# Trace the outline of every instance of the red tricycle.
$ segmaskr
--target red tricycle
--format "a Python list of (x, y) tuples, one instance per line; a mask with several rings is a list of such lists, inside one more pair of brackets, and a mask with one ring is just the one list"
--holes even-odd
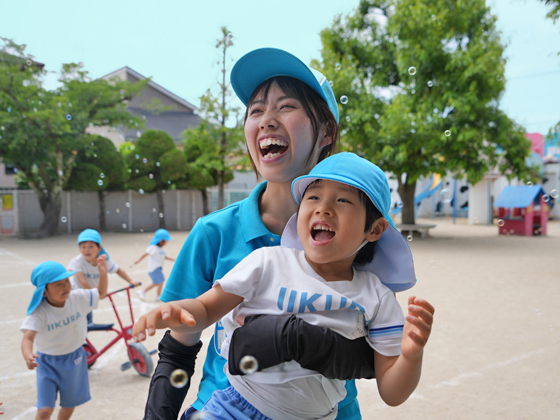
[[(132, 335), (132, 328), (134, 324), (134, 319), (131, 302), (130, 289), (134, 287), (135, 286), (131, 285), (114, 291), (107, 294), (116, 316), (120, 329), (113, 328), (114, 324), (100, 324), (88, 323), (88, 332), (93, 331), (113, 331), (118, 335), (99, 352), (86, 337), (86, 343), (82, 346), (86, 352), (88, 368), (94, 364), (98, 357), (104, 353), (120, 339), (123, 337), (127, 350), (129, 361), (122, 364), (120, 368), (123, 371), (133, 367), (140, 375), (148, 377), (152, 374), (154, 367), (151, 357), (157, 350), (148, 351), (142, 344), (131, 341)], [(132, 325), (124, 327), (112, 297), (112, 295), (126, 290), (127, 294)]]

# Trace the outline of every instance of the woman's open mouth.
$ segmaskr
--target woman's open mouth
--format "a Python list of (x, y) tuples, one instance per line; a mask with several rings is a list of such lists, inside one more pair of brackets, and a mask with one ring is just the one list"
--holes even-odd
[(276, 138), (266, 138), (259, 141), (259, 145), (261, 156), (262, 154), (263, 159), (271, 159), (284, 153), (288, 150), (288, 142), (282, 139)]

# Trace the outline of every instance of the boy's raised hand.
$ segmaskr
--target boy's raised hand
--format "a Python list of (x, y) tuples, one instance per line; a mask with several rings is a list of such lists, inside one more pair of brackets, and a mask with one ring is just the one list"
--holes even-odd
[(108, 271), (107, 266), (106, 259), (107, 261), (107, 256), (105, 253), (97, 258), (97, 265), (100, 272), (100, 274), (107, 274)]
[(185, 326), (192, 327), (196, 325), (196, 322), (191, 314), (174, 302), (168, 302), (152, 310), (146, 314), (141, 316), (133, 326), (132, 337), (135, 342), (144, 341), (146, 338), (146, 331), (149, 336), (154, 336), (156, 328), (157, 329), (171, 328)]
[(423, 349), (427, 342), (430, 335), (433, 322), (433, 317), (435, 310), (433, 306), (425, 300), (411, 296), (408, 299), (408, 312), (406, 316), (406, 321), (404, 326), (403, 337), (401, 348), (402, 355), (407, 359), (415, 361), (421, 358)]

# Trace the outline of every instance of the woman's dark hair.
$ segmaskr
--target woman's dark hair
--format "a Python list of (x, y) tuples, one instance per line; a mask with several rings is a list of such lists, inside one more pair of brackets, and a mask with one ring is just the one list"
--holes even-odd
[[(338, 128), (338, 124), (327, 103), (317, 92), (300, 80), (286, 76), (277, 76), (269, 79), (263, 82), (256, 88), (248, 101), (244, 121), (247, 120), (249, 109), (252, 103), (261, 92), (266, 101), (271, 85), (275, 82), (284, 94), (298, 100), (302, 105), (311, 122), (313, 130), (313, 138), (318, 142), (319, 131), (324, 125), (327, 135), (332, 137), (332, 142), (321, 149), (318, 161), (321, 161), (333, 153), (337, 148), (339, 135)], [(257, 173), (256, 168), (250, 156), (253, 169)]]

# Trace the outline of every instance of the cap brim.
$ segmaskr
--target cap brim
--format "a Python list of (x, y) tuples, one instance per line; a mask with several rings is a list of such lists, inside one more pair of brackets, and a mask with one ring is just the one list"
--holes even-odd
[[(402, 235), (396, 228), (390, 216), (384, 215), (390, 224), (376, 244), (373, 260), (368, 264), (355, 265), (356, 270), (363, 271), (368, 271), (374, 273), (384, 285), (394, 292), (398, 292), (406, 290), (412, 287), (416, 284), (416, 280), (413, 260), (411, 251), (405, 239)], [(288, 222), (282, 234), (281, 241), (281, 245), (300, 250), (304, 250), (297, 234), (297, 214), (294, 214)]]

